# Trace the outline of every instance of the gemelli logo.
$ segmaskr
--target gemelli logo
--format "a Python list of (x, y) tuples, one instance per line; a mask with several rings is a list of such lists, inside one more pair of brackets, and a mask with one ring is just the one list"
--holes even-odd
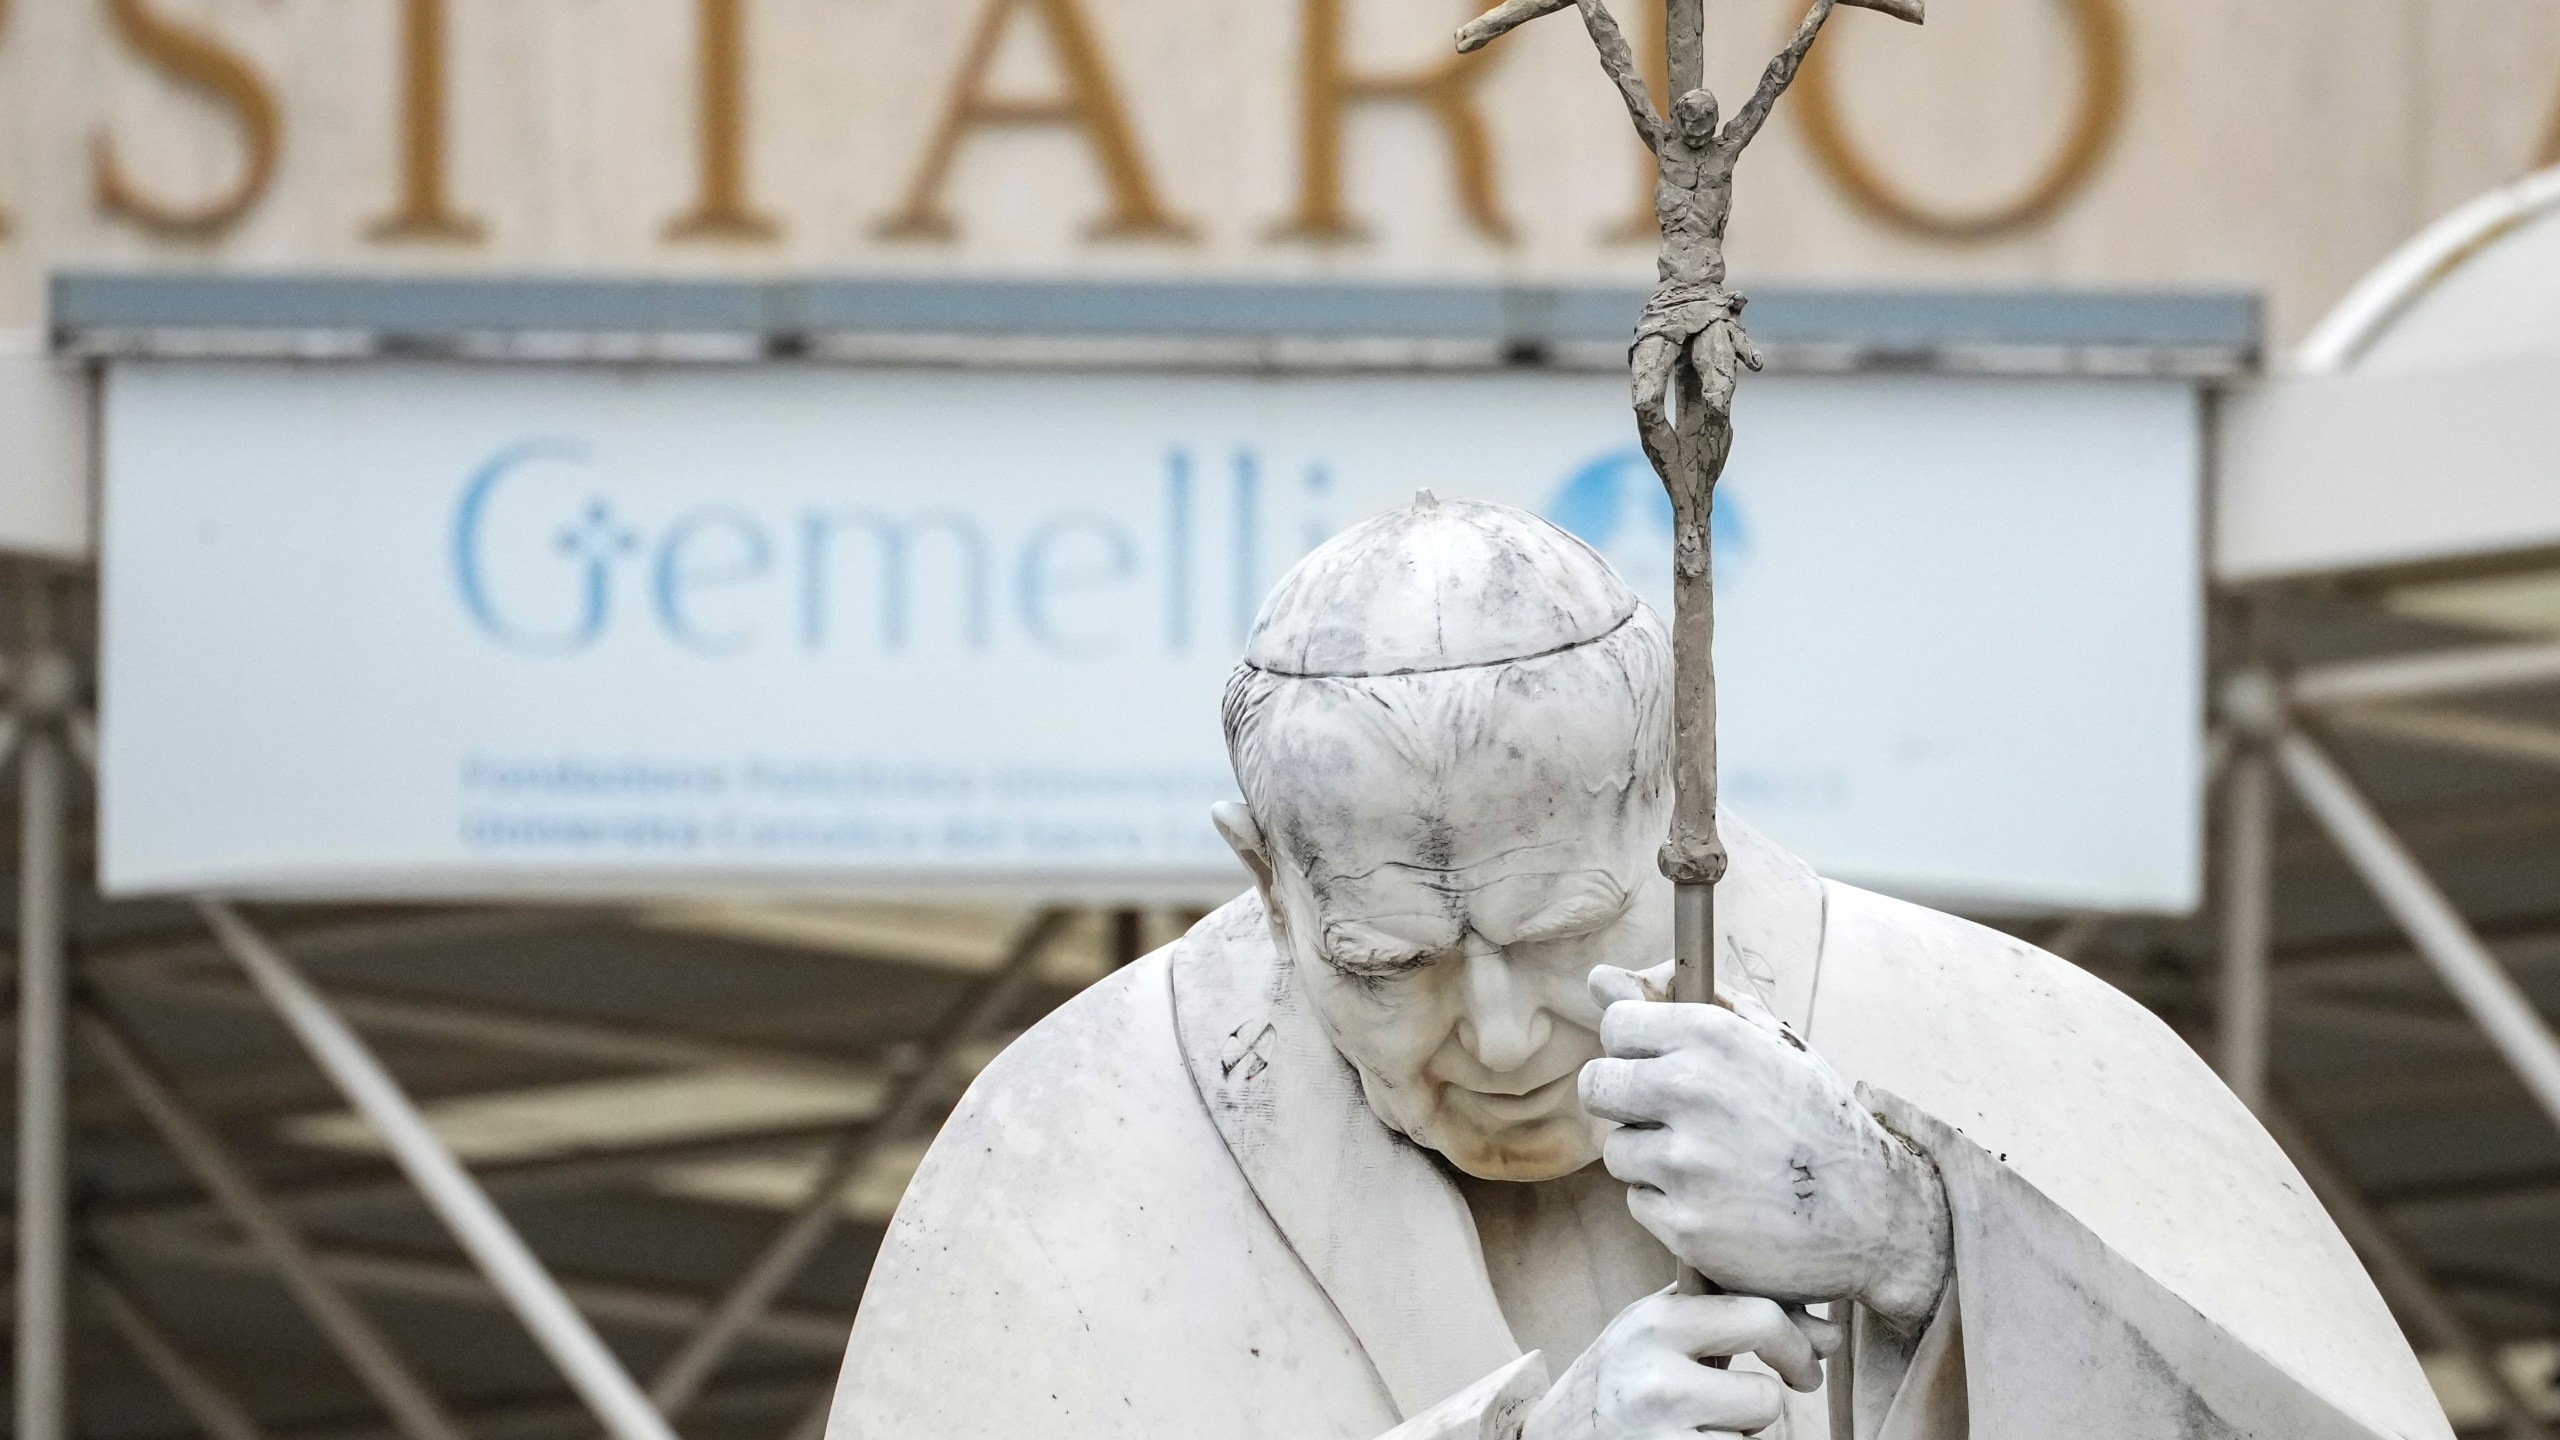
[(1022, 508), (937, 485), (943, 499), (910, 506), (845, 501), (842, 486), (813, 484), (804, 496), (730, 484), (683, 486), (706, 498), (688, 499), (662, 478), (620, 477), (583, 441), (540, 436), (499, 449), (469, 474), (456, 499), (449, 536), (449, 567), (462, 615), (488, 641), (525, 655), (576, 656), (631, 634), (695, 655), (1026, 651), (1076, 659), (1239, 645), (1271, 579), (1328, 534), (1329, 467), (1321, 459), (1294, 464), (1282, 475), (1250, 447), (1205, 466), (1190, 447), (1169, 448), (1157, 474), (1136, 484), (1094, 487), (1096, 503)]
[[(1640, 448), (1631, 447), (1602, 454), (1566, 477), (1544, 509), (1545, 517), (1593, 546), (1659, 611), (1669, 614), (1673, 515), (1670, 499)], [(1730, 582), (1747, 562), (1750, 551), (1750, 530), (1729, 484), (1719, 486), (1715, 502), (1713, 545), (1718, 580)]]

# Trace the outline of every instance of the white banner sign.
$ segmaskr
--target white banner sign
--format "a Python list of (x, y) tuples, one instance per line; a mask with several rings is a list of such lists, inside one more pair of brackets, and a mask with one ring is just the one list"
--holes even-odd
[[(1618, 378), (1551, 374), (1262, 378), (1198, 375), (170, 363), (124, 365), (111, 378), (107, 414), (103, 883), (117, 892), (210, 888), (381, 896), (1007, 882), (1065, 894), (1219, 894), (1240, 876), (1204, 816), (1231, 788), (1216, 717), (1221, 683), (1269, 583), (1327, 533), (1431, 488), (1533, 509), (1584, 535), (1658, 598), (1668, 590), (1667, 506), (1636, 450)], [(2171, 383), (1890, 378), (1754, 380), (1717, 535), (1727, 802), (1832, 873), (1917, 894), (1974, 902), (2186, 909), (2198, 890), (2200, 650), (2195, 400)]]

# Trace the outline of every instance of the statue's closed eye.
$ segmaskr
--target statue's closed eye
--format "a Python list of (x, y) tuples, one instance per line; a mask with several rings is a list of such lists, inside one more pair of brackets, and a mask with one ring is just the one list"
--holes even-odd
[(1429, 964), (1430, 954), (1355, 945), (1341, 948), (1328, 947), (1325, 958), (1336, 970), (1350, 977), (1369, 980), (1393, 979), (1416, 971)]

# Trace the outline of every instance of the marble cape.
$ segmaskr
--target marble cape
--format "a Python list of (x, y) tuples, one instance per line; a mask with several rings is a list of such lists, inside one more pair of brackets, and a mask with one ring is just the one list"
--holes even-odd
[[(1548, 1381), (1544, 1358), (1522, 1354), (1497, 1306), (1468, 1210), (1438, 1159), (1383, 1127), (1299, 996), (1251, 894), (1066, 1005), (1011, 1046), (974, 1084), (925, 1160), (875, 1261), (838, 1388), (829, 1440), (1018, 1436), (1172, 1440), (1500, 1440)], [(1919, 1337), (1861, 1326), (1853, 1387), (1859, 1440), (2044, 1440), (2056, 1436), (2449, 1437), (2450, 1431), (2404, 1340), (2360, 1265), (2276, 1145), (2180, 1039), (2120, 993), (2051, 955), (1970, 923), (1834, 884), (1735, 824), (1733, 871), (1718, 890), (1721, 973), (1758, 994), (1942, 1167), (1955, 1221), (1956, 1279)], [(1817, 1440), (1830, 1434), (1822, 1400), (1800, 1396), (1771, 1436)]]

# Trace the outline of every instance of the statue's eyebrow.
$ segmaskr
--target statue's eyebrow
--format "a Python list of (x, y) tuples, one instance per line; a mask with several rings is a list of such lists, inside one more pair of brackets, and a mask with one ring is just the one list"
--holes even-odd
[(1437, 951), (1429, 948), (1396, 945), (1382, 946), (1360, 943), (1327, 948), (1326, 958), (1339, 968), (1397, 970), (1417, 966)]
[(1624, 914), (1637, 894), (1615, 875), (1605, 870), (1592, 869), (1575, 872), (1572, 878), (1592, 877), (1605, 882), (1605, 893), (1588, 890), (1568, 896), (1538, 912), (1530, 922), (1519, 927), (1506, 943), (1514, 944), (1568, 938), (1595, 930)]
[(1388, 970), (1410, 968), (1450, 947), (1458, 936), (1446, 945), (1405, 940), (1383, 933), (1361, 920), (1327, 923), (1321, 931), (1321, 947), (1327, 961), (1338, 968)]
[[(1423, 878), (1436, 888), (1459, 892), (1478, 887), (1443, 883), (1518, 855), (1569, 845), (1573, 842), (1560, 840), (1523, 844), (1493, 853), (1462, 867), (1426, 866), (1398, 860), (1384, 861), (1365, 870), (1353, 872), (1335, 872), (1333, 878), (1352, 881), (1366, 881), (1385, 871), (1399, 871)], [(1576, 871), (1559, 873), (1578, 873), (1586, 867), (1576, 867)]]

